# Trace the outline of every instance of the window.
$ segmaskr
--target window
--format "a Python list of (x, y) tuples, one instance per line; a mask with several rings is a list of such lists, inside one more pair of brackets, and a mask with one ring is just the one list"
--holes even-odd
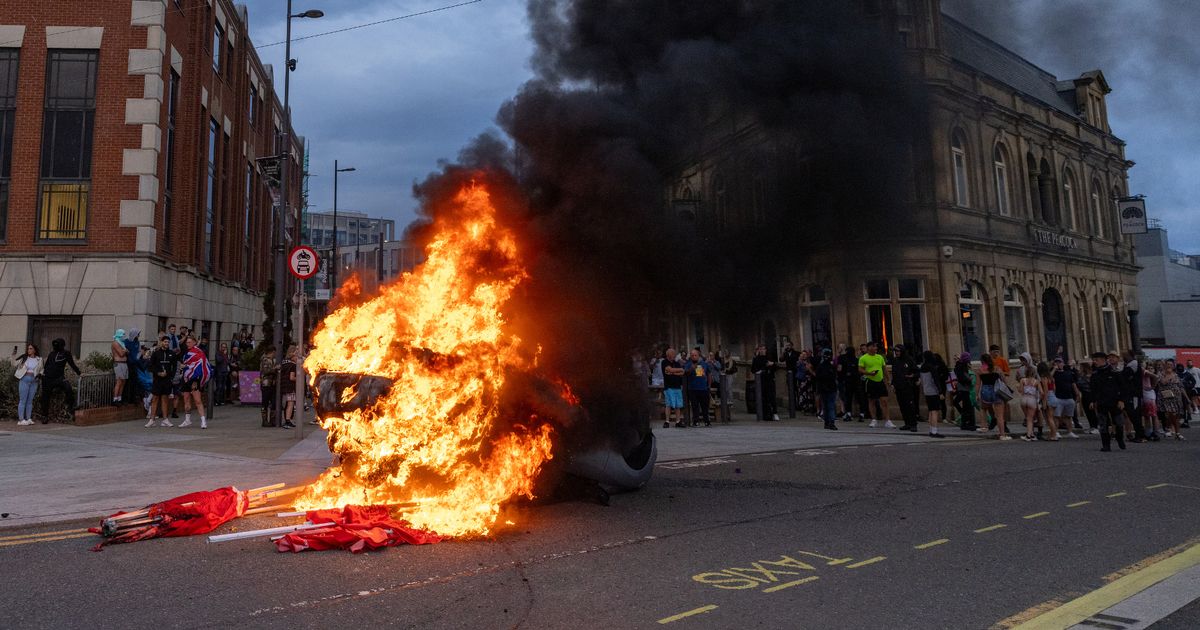
[(1113, 351), (1119, 349), (1119, 343), (1117, 329), (1117, 321), (1116, 301), (1110, 296), (1105, 296), (1103, 299), (1101, 312), (1105, 351)]
[(233, 40), (227, 41), (225, 63), (227, 77), (232, 81), (234, 77), (235, 70), (237, 66), (235, 60), (235, 49)]
[(957, 206), (968, 207), (970, 203), (968, 185), (968, 165), (966, 155), (966, 143), (961, 130), (955, 130), (952, 135), (951, 146), (952, 169), (954, 192), (954, 201)]
[(890, 348), (894, 341), (892, 322), (892, 308), (890, 304), (877, 304), (867, 306), (867, 326), (868, 340), (878, 342), (881, 352), (886, 352)]
[(171, 235), (174, 231), (172, 211), (173, 207), (175, 162), (176, 128), (179, 93), (179, 75), (172, 70), (169, 75), (167, 94), (166, 162), (163, 185), (164, 193), (162, 231), (165, 250), (170, 251)]
[(1065, 168), (1063, 175), (1063, 194), (1064, 226), (1074, 230), (1078, 228), (1076, 209), (1076, 193), (1074, 176), (1070, 168)]
[(98, 51), (49, 50), (46, 74), (45, 107), (41, 156), (40, 203), (36, 237), (40, 241), (65, 240), (83, 240), (86, 236), (92, 150)]
[(819, 286), (811, 286), (801, 292), (801, 304), (800, 309), (802, 337), (802, 347), (810, 349), (831, 348), (833, 343), (830, 310), (825, 290)]
[(889, 280), (885, 279), (870, 279), (865, 282), (865, 287), (866, 299), (871, 300), (885, 300), (891, 298)]
[(258, 92), (256, 87), (252, 84), (250, 87), (248, 117), (250, 127), (253, 128), (257, 126), (258, 106)]
[(204, 240), (202, 249), (205, 268), (211, 272), (213, 267), (213, 253), (214, 243), (213, 234), (217, 188), (217, 172), (220, 129), (216, 119), (210, 119), (208, 145), (208, 161), (205, 212), (205, 221), (203, 233)]
[(897, 281), (898, 287), (898, 292), (899, 298), (903, 300), (908, 299), (923, 299), (923, 284), (920, 279), (906, 278), (902, 278)]
[(246, 284), (249, 274), (249, 263), (251, 252), (251, 225), (253, 189), (253, 175), (254, 171), (253, 166), (248, 164), (246, 168), (245, 185), (244, 215), (243, 220), (243, 231), (242, 266), (241, 265), (242, 282)]
[(66, 343), (66, 347), (78, 359), (81, 349), (82, 316), (30, 316), (28, 320), (27, 333), (26, 338), (39, 347), (44, 355), (48, 353), (53, 339), (62, 338)]
[(1014, 358), (1028, 350), (1024, 301), (1021, 290), (1010, 285), (1004, 292), (1004, 313), (1007, 349), (1007, 357)]
[(1011, 216), (1007, 151), (1003, 144), (996, 144), (994, 151), (994, 176), (997, 195), (997, 206), (1000, 216)]
[(967, 282), (960, 289), (959, 301), (961, 325), (961, 339), (963, 351), (970, 353), (973, 358), (979, 356), (987, 349), (986, 338), (986, 320), (983, 306), (984, 302), (984, 295), (980, 286), (973, 282)]
[(1091, 203), (1091, 211), (1094, 235), (1100, 239), (1106, 238), (1105, 221), (1103, 206), (1101, 188), (1098, 180), (1092, 180), (1090, 199)]
[(914, 351), (926, 350), (924, 304), (915, 304), (903, 303), (900, 305), (902, 342), (910, 349)]
[(12, 48), (0, 48), (0, 243), (6, 239), (7, 214), (12, 160), (13, 130), (15, 118), (16, 97), (19, 55), (20, 49)]
[(218, 23), (214, 25), (213, 36), (212, 50), (213, 60), (213, 68), (216, 74), (220, 76), (222, 69), (222, 55), (224, 35), (224, 28)]

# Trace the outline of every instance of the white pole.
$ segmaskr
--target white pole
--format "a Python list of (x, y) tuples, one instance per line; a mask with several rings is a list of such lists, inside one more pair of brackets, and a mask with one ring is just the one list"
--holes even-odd
[(330, 527), (331, 523), (312, 524), (314, 523), (304, 523), (306, 524), (279, 527), (266, 529), (245, 531), (219, 535), (209, 536), (208, 543), (217, 543), (252, 538), (268, 536), (325, 527)]
[(298, 336), (298, 354), (295, 368), (297, 401), (295, 415), (299, 429), (298, 436), (302, 441), (304, 434), (304, 427), (305, 423), (303, 419), (305, 407), (305, 393), (306, 385), (302, 367), (306, 349), (305, 330), (304, 326), (307, 294), (302, 282), (300, 282)]

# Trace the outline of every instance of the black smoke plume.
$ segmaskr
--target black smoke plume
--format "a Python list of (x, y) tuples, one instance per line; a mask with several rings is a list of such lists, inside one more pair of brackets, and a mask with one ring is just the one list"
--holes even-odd
[[(414, 189), (427, 217), (466, 180), (485, 170), (520, 193), (501, 205), (525, 236), (531, 277), (514, 306), (512, 319), (523, 337), (542, 343), (545, 365), (573, 385), (597, 421), (596, 428), (609, 435), (622, 426), (644, 391), (644, 384), (633, 386), (630, 351), (658, 342), (659, 319), (699, 312), (728, 331), (746, 327), (775, 307), (787, 281), (821, 249), (837, 242), (837, 255), (873, 256), (876, 242), (904, 226), (913, 194), (912, 154), (926, 115), (922, 93), (908, 78), (899, 39), (849, 1), (530, 0), (528, 14), (536, 49), (531, 63), (536, 76), (500, 108), (497, 121), (505, 135), (484, 134)], [(694, 201), (677, 200), (679, 175), (702, 161), (716, 163), (724, 187), (720, 194), (709, 180), (694, 190)], [(410, 233), (420, 241), (426, 222), (415, 225)]]

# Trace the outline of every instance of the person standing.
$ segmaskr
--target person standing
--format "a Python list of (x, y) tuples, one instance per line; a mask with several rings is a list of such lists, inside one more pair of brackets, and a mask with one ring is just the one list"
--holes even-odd
[(1180, 431), (1181, 427), (1180, 420), (1189, 403), (1183, 383), (1176, 370), (1174, 360), (1169, 359), (1164, 362), (1162, 373), (1158, 383), (1158, 407), (1166, 429), (1165, 436), (1180, 440), (1184, 439)]
[(228, 343), (219, 344), (217, 352), (213, 359), (214, 392), (212, 404), (217, 407), (225, 404), (229, 385), (230, 375), (230, 365)]
[(833, 361), (831, 348), (823, 348), (814, 371), (813, 381), (821, 404), (821, 416), (826, 430), (837, 430), (836, 421), (837, 417), (836, 408), (838, 397), (838, 376)]
[(276, 350), (273, 345), (264, 346), (260, 363), (260, 389), (262, 398), (261, 403), (261, 415), (262, 427), (275, 427), (278, 415), (274, 403), (278, 365), (276, 361)]
[(691, 426), (698, 427), (703, 422), (704, 426), (711, 426), (711, 421), (708, 415), (708, 411), (710, 400), (710, 380), (715, 371), (712, 364), (702, 358), (698, 350), (692, 349), (689, 354), (689, 358), (684, 367), (685, 378), (687, 386), (687, 398), (691, 416)]
[(52, 350), (46, 359), (44, 368), (41, 405), (42, 423), (47, 424), (50, 418), (49, 413), (50, 398), (55, 391), (62, 391), (64, 395), (64, 403), (69, 414), (73, 417), (75, 401), (74, 392), (66, 378), (65, 371), (68, 366), (75, 371), (76, 375), (81, 375), (81, 369), (75, 364), (73, 354), (65, 348), (65, 339), (57, 338), (52, 341)]
[(960, 354), (954, 368), (953, 395), (953, 401), (960, 418), (960, 429), (964, 431), (973, 431), (977, 430), (975, 411), (976, 404), (975, 395), (975, 376), (971, 366), (971, 355), (965, 352)]
[[(1011, 440), (1011, 436), (1007, 435), (1006, 429), (1007, 415), (1007, 401), (996, 392), (1000, 383), (1004, 383), (1004, 375), (995, 365), (993, 356), (987, 353), (983, 353), (980, 358), (981, 364), (977, 371), (978, 381), (980, 385), (979, 398), (980, 405), (985, 415), (990, 412), (994, 415), (999, 431), (997, 437), (1000, 441)], [(986, 433), (989, 429), (980, 426), (977, 431)]]
[[(923, 354), (919, 374), (920, 387), (925, 399), (928, 412), (928, 422), (930, 426), (929, 435), (935, 438), (945, 438), (939, 431), (939, 423), (942, 415), (946, 410), (946, 383), (949, 371), (943, 359), (932, 351), (926, 350)], [(908, 430), (916, 432), (917, 426), (915, 421)]]
[(1051, 411), (1056, 421), (1051, 423), (1051, 430), (1057, 438), (1056, 428), (1066, 428), (1068, 438), (1075, 439), (1079, 437), (1074, 431), (1073, 424), (1077, 406), (1077, 401), (1083, 396), (1078, 386), (1078, 377), (1075, 371), (1065, 367), (1063, 358), (1054, 358), (1053, 373), (1054, 407)]
[(182, 362), (184, 374), (181, 386), (185, 412), (184, 420), (178, 427), (183, 428), (191, 425), (191, 408), (194, 404), (199, 416), (201, 429), (207, 429), (205, 406), (202, 397), (203, 392), (211, 376), (208, 359), (194, 336), (189, 335), (184, 339), (185, 351), (182, 358)]
[(1158, 371), (1162, 365), (1157, 362), (1147, 362), (1142, 372), (1142, 403), (1140, 409), (1143, 420), (1147, 438), (1151, 441), (1160, 441), (1162, 432), (1162, 425), (1158, 414), (1157, 397), (1157, 387), (1160, 376)]
[(751, 365), (751, 370), (760, 384), (761, 400), (756, 401), (762, 410), (762, 418), (767, 421), (778, 421), (779, 417), (776, 410), (775, 373), (778, 364), (768, 358), (765, 344), (759, 344), (756, 349), (756, 353)]
[(913, 357), (905, 346), (898, 344), (893, 347), (893, 358), (887, 363), (891, 373), (892, 387), (896, 397), (901, 414), (903, 423), (899, 430), (916, 432), (919, 424), (919, 415), (918, 390), (921, 385), (923, 366), (919, 368)]
[(834, 363), (838, 381), (838, 392), (842, 402), (842, 420), (849, 422), (852, 418), (852, 405), (854, 397), (855, 382), (860, 380), (857, 369), (857, 360), (852, 349), (845, 344), (839, 344), (839, 353)]
[(807, 376), (800, 373), (804, 368), (801, 364), (803, 354), (795, 349), (792, 342), (787, 341), (782, 355), (786, 376), (785, 380), (791, 389), (792, 400), (795, 405), (796, 410), (803, 410), (801, 394)]
[(1143, 376), (1141, 366), (1130, 349), (1118, 357), (1115, 352), (1110, 352), (1109, 359), (1109, 364), (1116, 367), (1123, 358), (1124, 366), (1119, 368), (1119, 373), (1122, 379), (1122, 386), (1123, 412), (1126, 418), (1126, 429), (1131, 431), (1132, 442), (1141, 443), (1147, 440), (1141, 419), (1140, 400), (1143, 391), (1142, 382)]
[(278, 381), (284, 406), (282, 427), (286, 429), (293, 429), (297, 426), (293, 422), (296, 399), (297, 346), (293, 344), (288, 346), (283, 361), (280, 365)]
[(1080, 394), (1079, 404), (1088, 419), (1089, 425), (1089, 434), (1099, 434), (1099, 426), (1096, 412), (1093, 405), (1094, 400), (1091, 387), (1091, 381), (1094, 369), (1091, 361), (1080, 364), (1077, 384)]
[(883, 357), (877, 353), (878, 346), (876, 342), (872, 341), (866, 344), (866, 353), (858, 360), (858, 368), (865, 381), (868, 404), (868, 414), (871, 420), (868, 426), (875, 429), (880, 418), (885, 420), (884, 428), (896, 428), (890, 419), (890, 413), (887, 387), (884, 381), (885, 361)]
[(1101, 452), (1111, 452), (1111, 433), (1115, 431), (1119, 449), (1125, 450), (1124, 421), (1123, 414), (1124, 408), (1122, 375), (1117, 368), (1119, 357), (1114, 351), (1107, 356), (1102, 351), (1092, 354), (1093, 366), (1091, 385), (1093, 401), (1092, 406), (1097, 415), (1102, 443)]
[(112, 406), (119, 405), (122, 401), (122, 395), (126, 382), (129, 378), (128, 359), (128, 352), (124, 344), (126, 337), (126, 332), (122, 329), (117, 329), (114, 334), (112, 343), (110, 345), (110, 356), (112, 360), (115, 380), (112, 398)]
[(169, 341), (169, 348), (172, 352), (179, 353), (181, 346), (179, 334), (177, 334), (177, 326), (173, 323), (168, 325), (166, 333)]
[[(1195, 366), (1193, 360), (1187, 360), (1186, 367), (1180, 377), (1184, 385), (1189, 401), (1190, 411), (1190, 415), (1195, 416), (1200, 415), (1200, 367)], [(1190, 428), (1188, 415), (1185, 415), (1181, 424), (1182, 428)]]
[(42, 378), (44, 365), (36, 344), (28, 343), (22, 356), (18, 354), (18, 346), (14, 346), (11, 362), (15, 369), (14, 376), (18, 381), (19, 396), (17, 410), (18, 426), (26, 426), (34, 424), (33, 417), (33, 401), (38, 385), (38, 379)]
[(152, 375), (151, 398), (147, 421), (145, 428), (152, 428), (158, 418), (158, 412), (161, 408), (161, 426), (172, 427), (169, 417), (171, 402), (174, 395), (174, 385), (172, 381), (177, 369), (178, 355), (170, 349), (170, 338), (166, 334), (160, 337), (158, 345), (151, 354), (148, 363)]
[(240, 382), (241, 360), (241, 351), (240, 346), (231, 346), (228, 360), (229, 380), (229, 401), (240, 403)]

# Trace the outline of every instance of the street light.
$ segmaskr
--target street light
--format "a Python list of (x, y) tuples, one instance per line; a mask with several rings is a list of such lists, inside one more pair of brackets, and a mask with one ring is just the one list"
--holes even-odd
[(338, 249), (340, 242), (338, 236), (337, 211), (338, 211), (338, 174), (344, 172), (352, 172), (356, 170), (356, 167), (338, 168), (338, 160), (335, 159), (334, 189), (333, 198), (333, 230), (334, 234), (333, 253), (333, 258), (330, 271), (330, 287), (331, 295), (336, 292), (337, 284), (337, 270), (340, 263), (340, 257)]
[[(290, 214), (289, 186), (290, 182), (289, 169), (291, 158), (291, 124), (289, 98), (290, 90), (290, 73), (295, 69), (295, 61), (291, 56), (291, 19), (296, 18), (320, 18), (325, 14), (319, 10), (308, 10), (298, 14), (292, 14), (292, 0), (287, 0), (287, 9), (285, 52), (283, 117), (284, 123), (281, 138), (283, 153), (280, 170), (281, 180), (280, 187), (281, 191), (280, 212), (276, 236), (277, 240), (274, 275), (276, 292), (273, 343), (282, 356), (286, 356), (286, 347), (284, 347), (284, 322), (286, 315), (286, 300), (290, 298), (292, 292), (287, 289), (294, 284), (287, 281), (286, 260), (285, 262), (287, 234), (286, 219)], [(282, 413), (282, 387), (276, 387), (274, 405), (277, 413)], [(279, 427), (284, 424), (281, 415)], [(299, 404), (303, 406), (303, 398)]]

